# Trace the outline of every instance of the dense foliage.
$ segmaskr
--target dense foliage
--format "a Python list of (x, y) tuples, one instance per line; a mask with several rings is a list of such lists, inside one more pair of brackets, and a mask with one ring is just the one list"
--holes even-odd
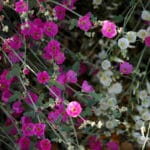
[(52, 0), (6, 0), (0, 2), (0, 94), (1, 98), (0, 105), (0, 149), (5, 150), (82, 150), (98, 150), (141, 149), (143, 150), (149, 147), (150, 113), (150, 26), (150, 1), (138, 0)]

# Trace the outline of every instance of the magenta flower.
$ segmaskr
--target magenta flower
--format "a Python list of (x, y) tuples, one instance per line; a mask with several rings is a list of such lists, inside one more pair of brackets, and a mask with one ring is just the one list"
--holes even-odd
[(10, 43), (10, 38), (6, 39), (2, 45), (2, 49), (7, 53), (9, 53), (11, 50), (9, 43)]
[(82, 110), (82, 108), (80, 104), (80, 103), (77, 102), (77, 101), (73, 101), (69, 103), (66, 109), (66, 111), (68, 115), (68, 116), (75, 117), (79, 116)]
[(57, 5), (57, 7), (56, 5), (54, 9), (55, 11), (56, 17), (57, 17), (59, 21), (60, 19), (60, 21), (64, 19), (66, 15), (66, 9), (64, 7)]
[(22, 47), (22, 42), (21, 38), (17, 35), (15, 35), (11, 38), (10, 39), (9, 44), (11, 48), (17, 50)]
[(19, 140), (19, 142), (20, 150), (29, 150), (30, 146), (30, 139), (27, 137), (21, 137)]
[(106, 150), (119, 150), (119, 148), (118, 144), (112, 141), (111, 141), (107, 143), (106, 146)]
[(29, 10), (28, 5), (24, 0), (21, 0), (15, 3), (15, 11), (19, 13), (27, 12)]
[(31, 123), (31, 118), (28, 116), (22, 116), (21, 118), (21, 122), (22, 124)]
[(79, 73), (81, 75), (85, 74), (88, 70), (89, 68), (87, 65), (81, 62), (80, 64)]
[(42, 56), (43, 56), (43, 58), (47, 60), (51, 60), (52, 58), (50, 54), (46, 52), (44, 52)]
[(35, 18), (32, 23), (33, 24), (40, 28), (43, 28), (44, 27), (44, 23), (42, 22), (41, 18)]
[(58, 117), (61, 117), (61, 121), (64, 122), (66, 122), (67, 121), (69, 116), (68, 115), (66, 112), (64, 105), (61, 103), (57, 106), (55, 107), (57, 108), (55, 112), (57, 112), (59, 114)]
[(82, 84), (82, 91), (86, 93), (89, 93), (94, 91), (94, 88), (90, 85), (88, 83), (85, 79)]
[(76, 121), (76, 126), (79, 128), (81, 125), (82, 124), (84, 123), (84, 119), (80, 118), (77, 118)]
[[(51, 89), (53, 92), (50, 91), (49, 93), (53, 98), (57, 98), (56, 97), (57, 94), (57, 97), (61, 97), (62, 93), (61, 89), (60, 89), (56, 86), (52, 86)], [(54, 95), (54, 93), (55, 93), (55, 94)]]
[[(26, 96), (26, 101), (29, 105), (30, 104), (36, 103), (38, 100), (38, 95), (30, 91), (29, 90), (27, 97)], [(29, 95), (30, 95), (30, 96), (29, 97)], [(32, 102), (33, 100), (33, 103)]]
[(53, 123), (57, 120), (59, 116), (59, 112), (57, 111), (52, 112), (54, 111), (50, 112), (49, 111), (48, 118), (49, 122), (52, 123)]
[(6, 126), (14, 125), (13, 124), (13, 120), (9, 118), (6, 118), (5, 125)]
[(21, 114), (22, 113), (14, 112), (13, 111), (12, 116), (15, 118), (20, 118)]
[(51, 150), (51, 141), (48, 139), (42, 139), (40, 142), (40, 144), (41, 150)]
[(23, 56), (23, 52), (18, 52), (17, 56), (12, 50), (11, 52), (9, 52), (8, 56), (12, 63), (16, 63), (22, 61), (18, 58), (22, 58)]
[(91, 136), (88, 140), (89, 146), (90, 149), (93, 150), (102, 150), (102, 145), (99, 139), (95, 136)]
[(46, 125), (42, 123), (38, 123), (34, 124), (34, 130), (33, 128), (34, 135), (36, 135), (38, 137), (44, 136), (45, 128), (46, 130)]
[(131, 74), (133, 70), (133, 66), (127, 62), (123, 62), (122, 64), (121, 62), (119, 69), (120, 73), (127, 75)]
[(24, 68), (23, 70), (23, 74), (28, 75), (30, 72), (31, 71), (27, 68)]
[(34, 126), (34, 124), (32, 123), (26, 123), (22, 125), (22, 128), (23, 136), (33, 136), (34, 134), (34, 130), (33, 132)]
[(107, 20), (103, 21), (103, 22), (101, 31), (104, 37), (111, 38), (115, 37), (117, 34), (116, 26), (115, 23), (112, 22), (108, 20)]
[(10, 100), (9, 99), (12, 95), (12, 94), (9, 89), (5, 89), (2, 93), (1, 100), (5, 103), (6, 103)]
[(57, 24), (51, 21), (47, 22), (44, 24), (44, 32), (48, 37), (52, 37), (56, 36), (56, 35), (58, 32), (58, 28)]
[(21, 24), (21, 34), (23, 34), (25, 36), (30, 35), (30, 31), (31, 27), (30, 28), (31, 22), (27, 21)]
[(62, 103), (62, 99), (60, 100), (59, 101), (55, 106), (55, 112), (54, 110), (55, 116), (57, 113), (57, 119), (60, 118), (61, 118), (61, 122), (66, 122), (67, 121), (69, 116), (68, 115), (66, 112), (64, 105)]
[(150, 47), (150, 36), (147, 36), (144, 41), (146, 46)]
[(34, 40), (39, 40), (43, 38), (43, 32), (42, 28), (40, 28), (34, 25), (32, 25), (31, 28), (30, 32), (31, 36)]
[(50, 79), (50, 77), (47, 71), (42, 71), (44, 72), (39, 72), (37, 75), (37, 79), (39, 83), (44, 84), (48, 83)]
[(65, 73), (61, 73), (57, 78), (57, 83), (58, 81), (61, 85), (65, 85), (66, 81), (66, 74)]
[(60, 51), (60, 43), (56, 40), (51, 40), (48, 44), (44, 49), (44, 51), (50, 55), (51, 57), (55, 57)]
[(58, 52), (55, 56), (54, 54), (54, 59), (56, 63), (56, 64), (60, 65), (64, 63), (65, 59), (65, 57), (64, 53), (60, 52)]
[(85, 16), (79, 18), (78, 22), (78, 26), (81, 30), (86, 31), (90, 30), (90, 29), (92, 26), (92, 24), (90, 20), (90, 16), (89, 15), (85, 15)]
[(8, 89), (9, 89), (10, 86), (13, 80), (13, 78), (9, 79), (7, 79), (7, 76), (9, 72), (8, 70), (3, 70), (3, 71), (0, 76), (0, 91), (2, 91)]
[(66, 74), (66, 81), (72, 83), (76, 83), (77, 81), (77, 73), (72, 70), (69, 70)]
[(14, 126), (13, 126), (10, 131), (9, 133), (11, 137), (12, 136), (13, 136), (17, 134), (18, 132), (16, 127)]
[(66, 112), (63, 104), (62, 103), (63, 99), (59, 99), (56, 104), (55, 106), (55, 110), (50, 112), (49, 112), (48, 116), (48, 120), (52, 123), (55, 123), (53, 122), (57, 121), (57, 119), (61, 117), (61, 121), (64, 122), (66, 122), (68, 120), (68, 116)]
[(23, 105), (21, 101), (15, 101), (12, 106), (12, 107), (15, 112), (16, 113), (20, 114), (21, 113), (24, 111)]

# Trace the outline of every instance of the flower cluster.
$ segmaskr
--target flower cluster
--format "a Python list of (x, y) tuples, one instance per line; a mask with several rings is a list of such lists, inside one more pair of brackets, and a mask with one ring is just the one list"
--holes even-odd
[[(150, 109), (150, 61), (149, 57), (150, 37), (150, 21), (149, 2), (124, 1), (119, 3), (113, 0), (109, 3), (102, 0), (94, 0), (86, 2), (81, 0), (62, 0), (58, 1), (54, 0), (37, 0), (33, 2), (25, 0), (18, 0), (16, 1), (0, 1), (0, 37), (1, 41), (0, 48), (0, 93), (1, 99), (0, 103), (1, 121), (1, 140), (0, 149), (8, 149), (12, 147), (16, 149), (25, 150), (35, 149), (40, 150), (63, 149), (71, 150), (75, 149), (104, 150), (102, 149), (110, 150), (129, 149), (121, 147), (127, 142), (134, 149), (148, 149), (150, 142), (149, 131)], [(124, 9), (124, 4), (131, 9)]]

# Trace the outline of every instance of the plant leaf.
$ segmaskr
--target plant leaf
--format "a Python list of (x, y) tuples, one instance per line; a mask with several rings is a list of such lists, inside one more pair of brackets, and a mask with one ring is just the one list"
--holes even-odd
[(20, 71), (21, 69), (19, 65), (20, 64), (14, 64), (11, 71), (8, 73), (7, 78), (8, 79), (10, 79), (15, 76), (19, 76), (20, 75)]
[(16, 101), (16, 100), (21, 98), (22, 94), (21, 92), (17, 91), (15, 91), (13, 95), (9, 98), (9, 102), (13, 102)]

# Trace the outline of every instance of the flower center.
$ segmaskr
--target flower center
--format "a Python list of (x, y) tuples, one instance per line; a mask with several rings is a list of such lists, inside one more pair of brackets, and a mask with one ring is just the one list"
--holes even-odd
[(72, 112), (76, 112), (76, 108), (74, 106), (72, 109)]
[(54, 46), (52, 46), (52, 50), (55, 52), (56, 51), (56, 47)]
[(50, 32), (51, 31), (51, 27), (48, 27), (47, 30), (48, 31)]
[(85, 19), (84, 21), (83, 19), (81, 22), (82, 25), (85, 25), (86, 23)]
[(33, 129), (31, 127), (27, 127), (26, 129), (27, 131), (31, 131)]
[(110, 27), (108, 27), (107, 30), (107, 32), (111, 32), (112, 31)]

